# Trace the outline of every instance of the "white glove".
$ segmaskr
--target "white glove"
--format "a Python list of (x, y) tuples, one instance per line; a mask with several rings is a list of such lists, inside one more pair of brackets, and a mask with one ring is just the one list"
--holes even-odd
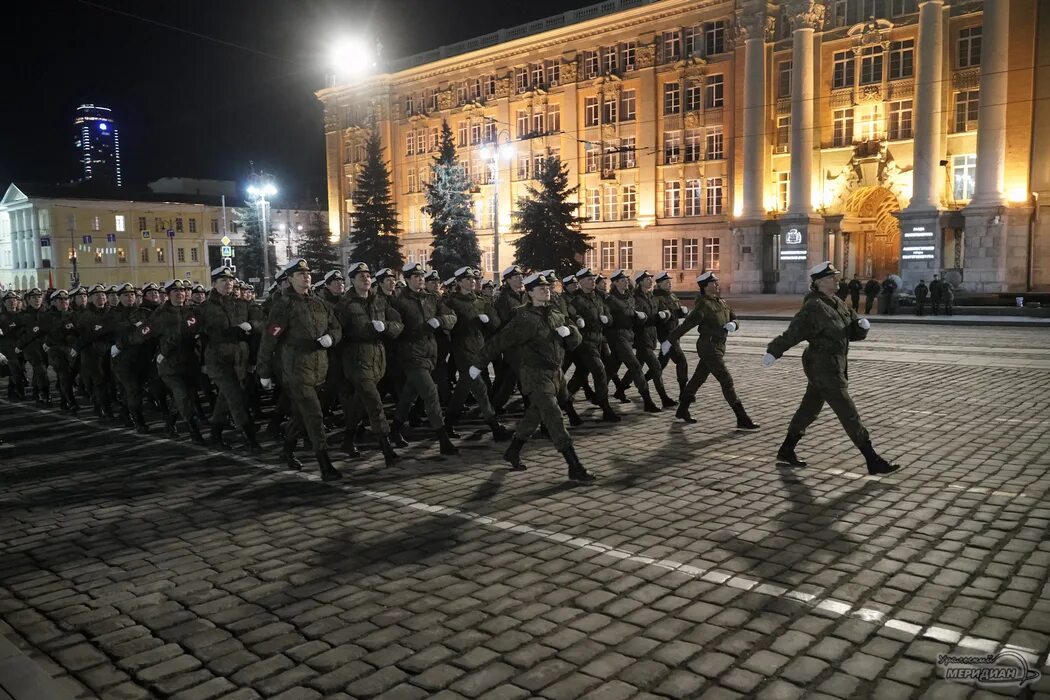
[(870, 330), (870, 323), (868, 319), (864, 318), (860, 318), (857, 322), (858, 326), (864, 330)]
[(271, 389), (273, 384), (272, 379), (268, 378), (260, 378), (260, 384), (262, 388), (267, 390)]
[(324, 348), (330, 348), (334, 342), (332, 338), (329, 334), (325, 334), (318, 338), (317, 337), (317, 342)]
[(121, 350), (115, 344), (111, 346), (111, 357), (115, 358), (116, 357), (120, 354)]
[(165, 357), (162, 353), (158, 353), (155, 360), (157, 365), (158, 365), (162, 364), (165, 358)]
[(638, 320), (643, 320), (643, 321), (648, 317), (645, 313), (640, 311), (636, 311), (635, 313), (636, 317)]
[(0, 365), (7, 365), (8, 361), (6, 357), (3, 353), (0, 353)]
[(78, 355), (78, 353), (75, 348), (71, 348), (69, 352), (71, 359), (75, 359)]
[(566, 326), (560, 326), (555, 329), (559, 336), (563, 338), (570, 336), (570, 329)]
[(671, 351), (672, 345), (670, 341), (666, 340), (662, 342), (660, 347), (662, 355), (666, 355)]
[(475, 366), (471, 366), (468, 371), (469, 377), (473, 380), (475, 380), (483, 374), (481, 369)]
[(208, 368), (206, 365), (202, 365), (201, 370), (202, 374), (207, 375), (208, 375)]
[(683, 315), (687, 315), (688, 313), (688, 309), (684, 305), (679, 307), (682, 314)]
[(738, 324), (734, 321), (730, 321), (723, 326), (723, 327), (728, 333), (732, 333), (738, 331)]
[(243, 322), (238, 325), (239, 328), (245, 332), (251, 332), (252, 328), (251, 324), (247, 322)]
[(386, 327), (384, 321), (374, 320), (371, 322), (375, 331), (381, 333), (385, 331)]
[(427, 322), (432, 328), (437, 329), (438, 329), (440, 325), (440, 321), (436, 318), (432, 318), (427, 321)]
[(490, 322), (490, 317), (486, 314), (479, 314), (478, 319), (484, 324), (486, 324)]
[(603, 314), (599, 315), (599, 319), (603, 325), (608, 325), (609, 323), (609, 317)]
[(577, 317), (576, 322), (577, 327), (581, 329), (585, 328), (585, 320), (582, 318), (578, 318)]
[(763, 367), (768, 367), (772, 366), (776, 359), (773, 355), (767, 352), (763, 355), (762, 361)]
[(134, 323), (134, 325), (136, 328), (141, 326), (143, 322), (142, 321), (138, 321)]
[(661, 310), (659, 311), (658, 312), (658, 317), (662, 320), (667, 320), (670, 316), (670, 312), (669, 312), (665, 310)]
[(47, 343), (43, 343), (42, 346), (42, 348), (46, 354), (49, 350), (49, 346)]

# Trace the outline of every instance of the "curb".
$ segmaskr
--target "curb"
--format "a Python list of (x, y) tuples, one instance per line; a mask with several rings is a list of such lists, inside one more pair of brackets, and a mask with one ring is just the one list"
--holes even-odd
[[(892, 323), (908, 325), (951, 326), (989, 326), (1035, 328), (1050, 328), (1050, 319), (1041, 319), (1029, 321), (1014, 320), (1007, 317), (989, 317), (989, 320), (977, 320), (971, 319), (957, 320), (953, 318), (940, 318), (892, 316), (880, 316), (876, 315), (867, 317), (872, 324), (883, 323)], [(748, 321), (789, 321), (794, 315), (751, 314), (741, 313), (738, 318)]]

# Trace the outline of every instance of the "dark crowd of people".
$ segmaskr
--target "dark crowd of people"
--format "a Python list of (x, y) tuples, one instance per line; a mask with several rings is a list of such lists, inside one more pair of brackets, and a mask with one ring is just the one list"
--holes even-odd
[[(295, 259), (282, 269), (262, 300), (226, 266), (211, 271), (211, 288), (177, 279), (164, 283), (3, 293), (0, 314), (0, 371), (7, 376), (7, 398), (76, 413), (89, 409), (97, 418), (145, 433), (154, 429), (146, 415), (159, 415), (169, 438), (185, 431), (196, 444), (229, 451), (229, 432), (235, 430), (248, 454), (260, 453), (260, 426), (279, 443), (281, 458), (290, 469), (304, 468), (296, 453), (301, 443), (314, 453), (324, 480), (341, 479), (330, 454), (328, 435), (342, 429), (341, 451), (350, 460), (361, 456), (361, 447), (375, 445), (388, 465), (397, 461), (416, 429), (426, 424), (443, 455), (456, 455), (464, 418), (476, 415), (495, 441), (508, 443), (502, 457), (514, 472), (526, 469), (521, 450), (535, 433), (548, 438), (564, 458), (571, 481), (595, 481), (575, 451), (571, 428), (584, 423), (576, 405), (580, 397), (600, 410), (600, 421), (614, 424), (623, 420), (615, 405), (630, 403), (633, 389), (647, 414), (674, 408), (676, 419), (696, 424), (691, 409), (706, 378), (714, 375), (741, 431), (757, 430), (738, 395), (725, 360), (726, 340), (741, 324), (721, 294), (717, 275), (708, 271), (696, 278), (700, 293), (690, 309), (680, 302), (667, 273), (617, 271), (608, 278), (585, 267), (558, 279), (553, 270), (527, 272), (516, 265), (502, 271), (500, 284), (481, 279), (480, 271), (464, 266), (447, 279), (417, 263), (375, 270), (360, 262), (317, 279), (307, 259)], [(846, 355), (850, 343), (866, 338), (870, 324), (836, 296), (840, 273), (828, 262), (811, 269), (812, 288), (786, 332), (770, 342), (762, 364), (769, 366), (795, 344), (809, 341), (802, 360), (808, 388), (776, 456), (784, 463), (805, 467), (794, 448), (827, 402), (866, 459), (869, 474), (886, 474), (898, 469), (876, 453), (847, 390)], [(696, 361), (691, 371), (680, 341), (696, 329)], [(671, 398), (663, 379), (666, 365), (673, 362), (678, 398)], [(500, 422), (517, 406), (520, 394), (520, 418), (513, 430)]]
[[(895, 314), (898, 308), (898, 283), (894, 276), (888, 276), (882, 283), (871, 277), (865, 284), (855, 275), (851, 281), (840, 280), (835, 295), (843, 301), (849, 300), (854, 311), (859, 311), (861, 293), (865, 298), (865, 315), (871, 314), (874, 306), (882, 314)], [(926, 314), (927, 302), (931, 307), (931, 314), (936, 315), (943, 314), (949, 316), (953, 315), (955, 291), (951, 283), (934, 274), (932, 280), (928, 285), (924, 279), (920, 280), (913, 290), (916, 314), (922, 316)]]

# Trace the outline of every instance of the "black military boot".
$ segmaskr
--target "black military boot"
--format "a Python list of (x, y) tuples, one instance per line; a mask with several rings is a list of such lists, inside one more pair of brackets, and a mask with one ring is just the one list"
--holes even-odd
[(341, 449), (350, 459), (356, 459), (361, 457), (361, 451), (357, 448), (355, 438), (355, 431), (347, 430), (344, 434), (344, 438), (342, 444)]
[(249, 455), (254, 455), (259, 453), (262, 449), (256, 438), (254, 425), (249, 424), (242, 432), (246, 445), (246, 450)]
[(147, 434), (150, 432), (150, 428), (146, 421), (141, 409), (137, 409), (134, 414), (133, 419), (136, 431), (141, 434)]
[(866, 441), (861, 447), (861, 451), (866, 460), (868, 471), (870, 475), (880, 475), (893, 473), (897, 471), (901, 468), (899, 465), (891, 463), (876, 453), (870, 441)]
[(669, 408), (677, 406), (678, 402), (673, 399), (665, 392), (661, 391), (660, 396), (663, 409), (664, 408)]
[(625, 387), (617, 387), (617, 388), (613, 395), (614, 398), (618, 400), (619, 403), (630, 403), (630, 399), (626, 395), (626, 391)]
[(131, 429), (136, 427), (127, 408), (122, 405), (119, 412), (120, 419), (123, 425), (123, 427)]
[(663, 412), (661, 408), (656, 406), (652, 400), (650, 392), (646, 392), (643, 396), (643, 401), (644, 411), (648, 413), (658, 413)]
[(575, 427), (583, 425), (584, 422), (575, 409), (571, 401), (566, 401), (562, 407), (568, 417), (569, 425)]
[(276, 441), (280, 441), (284, 439), (282, 428), (282, 422), (279, 414), (275, 414), (275, 416), (267, 423), (266, 434)]
[(381, 451), (384, 457), (385, 462), (388, 466), (393, 464), (400, 460), (400, 456), (395, 452), (388, 437), (386, 436), (379, 436), (379, 443)]
[(178, 414), (174, 412), (165, 414), (165, 432), (167, 437), (171, 439), (175, 439), (179, 437), (179, 433), (177, 425)]
[(785, 438), (777, 453), (777, 459), (791, 466), (802, 467), (806, 467), (808, 463), (798, 458), (794, 450), (802, 436), (798, 434), (794, 434), (789, 432)]
[(101, 407), (102, 416), (109, 421), (112, 422), (116, 420), (114, 413), (110, 404), (108, 402), (102, 404)]
[(456, 439), (461, 439), (462, 436), (455, 430), (454, 423), (446, 420), (445, 430), (449, 438)]
[(53, 403), (50, 391), (49, 389), (44, 389), (41, 393), (41, 398), (42, 402), (45, 407), (49, 408), (53, 407)]
[(521, 461), (520, 456), (521, 451), (526, 441), (514, 437), (505, 451), (503, 455), (503, 459), (511, 464), (510, 471), (525, 471), (527, 467), (524, 462)]
[(694, 398), (684, 394), (680, 396), (680, 402), (675, 417), (689, 424), (694, 424), (698, 421), (691, 416), (689, 409), (690, 405), (694, 402)]
[(440, 453), (443, 455), (448, 455), (450, 456), (459, 454), (459, 450), (450, 440), (448, 432), (446, 427), (442, 427), (437, 430), (436, 434), (440, 447)]
[(583, 466), (575, 452), (574, 447), (568, 446), (562, 453), (568, 466), (568, 479), (581, 483), (593, 483), (597, 478)]
[(744, 409), (743, 404), (739, 401), (731, 405), (731, 407), (737, 419), (736, 430), (751, 431), (758, 430), (760, 426), (752, 421)]
[(396, 420), (394, 420), (391, 425), (391, 430), (389, 438), (392, 445), (399, 448), (404, 448), (409, 446), (408, 442), (403, 436), (402, 432), (403, 422)]
[(607, 398), (606, 400), (599, 404), (602, 410), (602, 417), (601, 419), (603, 422), (616, 423), (622, 421), (619, 415), (615, 413)]
[(497, 419), (493, 418), (487, 424), (490, 429), (495, 442), (504, 442), (513, 438), (513, 431), (508, 428), (498, 421)]
[(188, 427), (190, 435), (191, 441), (194, 444), (204, 446), (206, 443), (195, 420), (191, 418), (188, 423)]
[(289, 469), (298, 471), (303, 469), (303, 464), (295, 457), (294, 452), (298, 440), (289, 440), (287, 439), (283, 442), (281, 455), (285, 465)]
[(323, 481), (334, 481), (342, 479), (343, 475), (339, 471), (334, 468), (327, 450), (322, 450), (316, 453), (316, 456), (320, 466), (321, 475)]
[(213, 449), (222, 451), (231, 449), (229, 443), (225, 441), (222, 435), (224, 428), (220, 426), (212, 426), (208, 441), (208, 446)]

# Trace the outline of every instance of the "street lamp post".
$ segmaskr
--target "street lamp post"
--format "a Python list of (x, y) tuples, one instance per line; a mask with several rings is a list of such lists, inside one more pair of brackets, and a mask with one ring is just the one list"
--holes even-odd
[(268, 251), (268, 232), (266, 224), (266, 217), (267, 197), (273, 197), (277, 192), (276, 186), (268, 182), (257, 186), (253, 185), (248, 187), (248, 192), (249, 196), (254, 197), (257, 203), (260, 207), (261, 217), (261, 241), (263, 265), (263, 277), (262, 286), (264, 290), (270, 282), (270, 273)]
[[(510, 132), (506, 129), (502, 129), (497, 133), (495, 142), (490, 146), (485, 146), (481, 152), (482, 157), (490, 160), (493, 178), (493, 262), (494, 272), (498, 281), (501, 268), (500, 264), (499, 247), (500, 243), (499, 234), (499, 211), (498, 207), (499, 195), (499, 159), (501, 155), (509, 161), (514, 155), (514, 148)], [(502, 145), (500, 140), (505, 134), (507, 139)]]

